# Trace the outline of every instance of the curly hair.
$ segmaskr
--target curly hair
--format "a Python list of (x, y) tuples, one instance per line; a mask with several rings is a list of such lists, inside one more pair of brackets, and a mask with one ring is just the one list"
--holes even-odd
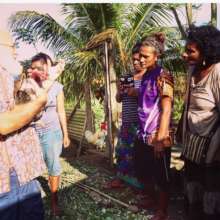
[(197, 46), (201, 53), (206, 64), (209, 65), (214, 64), (220, 62), (220, 31), (216, 28), (210, 25), (206, 25), (197, 27), (195, 26), (191, 26), (188, 31), (187, 41), (196, 43)]
[(157, 32), (159, 33), (155, 33), (149, 36), (146, 36), (141, 39), (142, 46), (150, 46), (154, 47), (158, 55), (162, 55), (164, 51), (165, 38), (165, 34), (161, 32)]

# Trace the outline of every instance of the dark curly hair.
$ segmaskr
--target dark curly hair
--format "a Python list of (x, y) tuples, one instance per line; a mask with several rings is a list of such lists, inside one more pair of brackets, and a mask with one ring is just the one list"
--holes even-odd
[(209, 65), (214, 64), (220, 62), (220, 31), (216, 28), (210, 25), (205, 25), (203, 26), (198, 26), (200, 27), (192, 26), (190, 27), (188, 31), (187, 41), (196, 43), (196, 44), (202, 55), (206, 64)]

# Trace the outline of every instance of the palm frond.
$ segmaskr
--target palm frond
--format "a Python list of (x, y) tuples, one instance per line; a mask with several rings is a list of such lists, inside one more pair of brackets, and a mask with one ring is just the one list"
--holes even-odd
[(98, 47), (104, 43), (105, 41), (112, 40), (118, 48), (120, 56), (120, 59), (125, 70), (126, 60), (127, 62), (127, 57), (124, 51), (124, 44), (120, 37), (120, 36), (117, 32), (115, 28), (110, 28), (94, 36), (87, 44), (85, 48), (85, 50), (90, 50)]
[(67, 3), (62, 5), (62, 13), (67, 16), (66, 17), (65, 20), (67, 29), (71, 29), (72, 32), (79, 35), (80, 39), (84, 40), (82, 41), (87, 41), (90, 37), (96, 33), (96, 27), (92, 20), (88, 11), (86, 7), (86, 4), (67, 4)]
[(94, 77), (96, 73), (101, 72), (101, 68), (102, 66), (99, 60), (98, 52), (96, 51), (77, 51), (79, 52), (75, 52), (71, 57), (72, 61), (73, 60), (72, 64), (70, 64), (70, 68), (77, 70), (77, 77), (82, 80), (84, 80), (89, 77), (90, 78)]
[(152, 19), (151, 23), (157, 26), (166, 26), (171, 22), (172, 16), (170, 11), (169, 8), (168, 4), (157, 4), (153, 11), (152, 10), (152, 15), (151, 19)]
[[(75, 45), (79, 45), (79, 39), (76, 38), (73, 33), (66, 29), (55, 21), (50, 15), (46, 14), (40, 14), (34, 11), (20, 11), (10, 17), (9, 22), (11, 30), (16, 33), (16, 30), (20, 28), (30, 31), (37, 40), (41, 40), (45, 45), (47, 47), (50, 49), (61, 50), (61, 51), (68, 50), (73, 50), (75, 47)], [(18, 36), (20, 34), (18, 33), (17, 33)]]
[(143, 25), (143, 24), (147, 19), (151, 17), (151, 15), (153, 8), (157, 5), (153, 3), (154, 4), (146, 4), (147, 8), (142, 6), (142, 4), (138, 5), (135, 9), (134, 7), (133, 10), (136, 11), (136, 17), (134, 21), (133, 19), (135, 18), (132, 15), (131, 19), (133, 20), (132, 24), (133, 23), (132, 31), (131, 31), (125, 47), (126, 47), (126, 49), (130, 46), (137, 34), (140, 29)]
[(93, 49), (91, 48), (95, 48), (99, 46), (109, 39), (114, 39), (115, 33), (116, 35), (116, 30), (113, 28), (109, 29), (108, 29), (96, 35), (91, 39), (88, 42), (85, 49), (88, 50)]
[(66, 55), (69, 60), (68, 64), (66, 65), (64, 74), (61, 75), (61, 82), (65, 85), (64, 87), (64, 91), (66, 95), (69, 99), (77, 98), (80, 95), (84, 88), (85, 80), (90, 79), (92, 82), (92, 79), (96, 78), (103, 75), (100, 61), (98, 60), (99, 56), (97, 51), (76, 51), (74, 52), (70, 52)]
[[(173, 29), (173, 32), (167, 32), (166, 50), (165, 51), (162, 58), (162, 65), (165, 67), (175, 75), (184, 74), (186, 73), (186, 68), (181, 55), (183, 50), (183, 46), (180, 41), (181, 35), (178, 36), (178, 33), (175, 35), (175, 31)], [(174, 34), (175, 36), (173, 36)]]
[(127, 23), (130, 28), (123, 34), (125, 34), (126, 42), (127, 42), (125, 47), (127, 51), (137, 40), (141, 38), (141, 34), (140, 34), (144, 29), (148, 29), (150, 27), (162, 26), (162, 25), (166, 24), (171, 21), (171, 15), (168, 10), (167, 4), (149, 3), (147, 4), (133, 4), (129, 5), (129, 10), (127, 11), (128, 15), (127, 19)]

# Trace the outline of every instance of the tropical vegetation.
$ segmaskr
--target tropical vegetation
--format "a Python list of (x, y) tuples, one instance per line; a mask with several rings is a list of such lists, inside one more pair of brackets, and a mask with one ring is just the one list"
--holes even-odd
[[(106, 118), (110, 117), (108, 109), (111, 111), (111, 120), (113, 123), (111, 129), (118, 126), (119, 107), (115, 100), (117, 76), (122, 74), (130, 70), (130, 57), (132, 46), (144, 36), (156, 31), (162, 31), (166, 33), (167, 37), (166, 50), (164, 55), (161, 59), (162, 64), (173, 72), (176, 80), (185, 73), (185, 68), (180, 58), (180, 55), (183, 49), (183, 42), (186, 36), (186, 28), (193, 24), (193, 9), (197, 8), (201, 5), (185, 4), (151, 3), (143, 4), (109, 4), (105, 3), (97, 4), (82, 3), (72, 4), (61, 4), (61, 11), (62, 15), (65, 19), (61, 25), (48, 14), (42, 14), (35, 11), (19, 11), (10, 17), (10, 26), (17, 39), (27, 42), (34, 45), (39, 41), (54, 52), (57, 58), (64, 58), (67, 64), (64, 73), (60, 79), (64, 86), (67, 101), (76, 100), (83, 96), (86, 104), (87, 118), (87, 128), (93, 130), (94, 127), (93, 122), (91, 102), (93, 92), (103, 86), (105, 86), (106, 98), (104, 107)], [(211, 4), (212, 13), (211, 24), (216, 25), (217, 17), (216, 4)], [(182, 24), (179, 15), (178, 11), (185, 8), (186, 12), (188, 24)], [(177, 27), (170, 27), (172, 19), (176, 19)], [(106, 66), (106, 45), (108, 56), (108, 69)], [(109, 80), (106, 74), (107, 68), (109, 72)]]

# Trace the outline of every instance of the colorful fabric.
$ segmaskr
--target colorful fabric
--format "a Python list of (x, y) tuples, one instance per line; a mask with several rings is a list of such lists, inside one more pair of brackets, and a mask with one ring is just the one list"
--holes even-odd
[[(123, 94), (122, 97), (122, 125), (120, 131), (119, 137), (118, 138), (118, 142), (116, 146), (116, 157), (117, 175), (119, 178), (130, 184), (135, 186), (140, 187), (140, 184), (134, 176), (134, 170), (133, 151), (134, 141), (136, 137), (137, 132), (138, 120), (138, 112), (137, 114), (138, 102), (137, 97), (131, 96), (126, 95), (128, 94)], [(138, 90), (141, 84), (141, 80), (134, 80), (134, 87)]]
[(117, 171), (117, 176), (124, 181), (129, 183), (138, 187), (141, 187), (140, 183), (139, 183), (135, 177), (134, 166), (134, 159), (133, 161), (134, 153), (134, 142), (136, 138), (138, 124), (136, 123), (124, 123), (121, 127), (118, 142), (116, 146), (116, 151)]
[[(10, 191), (9, 169), (12, 167), (14, 168), (18, 176), (19, 183), (22, 185), (41, 175), (45, 170), (45, 166), (39, 140), (35, 131), (33, 127), (26, 127), (22, 129), (9, 135), (5, 136), (0, 135), (0, 193), (2, 193)], [(14, 99), (13, 95), (14, 87), (14, 82), (12, 77), (7, 72), (0, 68), (0, 112), (4, 112), (9, 110), (14, 107)]]
[(154, 133), (159, 127), (161, 111), (161, 97), (168, 96), (173, 100), (173, 79), (172, 75), (168, 72), (164, 71), (160, 66), (158, 66), (143, 76), (141, 86), (139, 93), (138, 102), (138, 112), (140, 129), (138, 132), (138, 136), (142, 138), (145, 142), (147, 135)]

